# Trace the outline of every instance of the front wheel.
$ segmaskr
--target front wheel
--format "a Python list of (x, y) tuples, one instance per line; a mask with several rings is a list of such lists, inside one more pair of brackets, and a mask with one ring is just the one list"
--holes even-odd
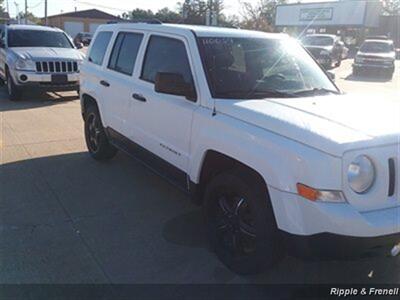
[(216, 175), (207, 186), (203, 207), (208, 236), (212, 248), (223, 263), (230, 269), (239, 274), (253, 274), (261, 272), (279, 260), (284, 249), (278, 231), (268, 194), (263, 184), (255, 184), (256, 180), (245, 170), (240, 168)]
[(103, 127), (98, 109), (95, 105), (90, 105), (87, 110), (85, 118), (85, 125), (84, 123), (85, 131), (85, 138), (88, 150), (92, 157), (97, 160), (108, 160), (114, 157), (117, 153), (117, 149), (109, 142)]
[(21, 89), (16, 86), (13, 80), (11, 75), (7, 71), (7, 90), (9, 95), (9, 99), (12, 101), (15, 101), (20, 100), (22, 92), (21, 93)]

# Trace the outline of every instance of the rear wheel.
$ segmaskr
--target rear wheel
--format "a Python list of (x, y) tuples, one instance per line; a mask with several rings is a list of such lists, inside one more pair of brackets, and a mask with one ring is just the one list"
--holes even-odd
[(16, 86), (12, 78), (7, 69), (7, 77), (6, 81), (7, 85), (7, 90), (9, 95), (9, 99), (12, 101), (15, 101), (20, 100), (22, 92), (21, 89)]
[(269, 266), (278, 261), (283, 251), (283, 244), (280, 238), (269, 198), (264, 186), (256, 182), (251, 174), (242, 168), (220, 174), (211, 180), (206, 189), (203, 207), (209, 240), (212, 248), (223, 263), (234, 272), (241, 274), (250, 274), (259, 273)]
[(92, 157), (97, 160), (108, 160), (112, 158), (117, 154), (117, 150), (114, 146), (110, 144), (103, 127), (98, 109), (95, 105), (90, 105), (87, 110), (85, 115), (85, 138), (88, 150)]

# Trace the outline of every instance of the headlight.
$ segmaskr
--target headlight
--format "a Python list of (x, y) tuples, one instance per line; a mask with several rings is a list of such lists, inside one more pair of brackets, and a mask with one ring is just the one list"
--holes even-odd
[(365, 155), (361, 155), (356, 158), (348, 167), (348, 181), (350, 186), (353, 191), (359, 194), (365, 193), (367, 191), (371, 188), (375, 180), (375, 169), (373, 164), (371, 160)]
[(320, 53), (320, 55), (324, 55), (322, 56), (326, 55), (324, 56), (329, 55), (330, 55), (330, 52), (326, 50), (322, 50)]
[(16, 61), (15, 68), (18, 70), (30, 71), (34, 71), (36, 70), (36, 66), (34, 62), (32, 60), (20, 58)]

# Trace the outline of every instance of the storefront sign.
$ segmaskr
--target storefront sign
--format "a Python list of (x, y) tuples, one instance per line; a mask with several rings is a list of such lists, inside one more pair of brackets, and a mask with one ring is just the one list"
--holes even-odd
[(333, 16), (333, 8), (311, 8), (309, 9), (301, 9), (300, 12), (300, 21), (305, 21), (324, 20), (331, 20)]

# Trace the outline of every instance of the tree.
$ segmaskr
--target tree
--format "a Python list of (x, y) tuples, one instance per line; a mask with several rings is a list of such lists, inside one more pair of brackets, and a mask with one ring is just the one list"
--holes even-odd
[(181, 23), (183, 20), (182, 16), (178, 13), (167, 8), (162, 8), (164, 9), (160, 9), (155, 15), (155, 18), (159, 20), (164, 23)]
[(389, 15), (400, 15), (400, 0), (382, 0), (382, 5), (384, 14)]
[(134, 10), (128, 13), (124, 13), (122, 14), (122, 18), (129, 20), (140, 20), (153, 19), (154, 17), (154, 13), (150, 10), (145, 10), (137, 8), (137, 9)]
[(41, 23), (41, 19), (37, 17), (32, 13), (28, 11), (26, 16), (25, 17), (25, 12), (20, 11), (17, 18), (24, 20), (25, 18), (30, 22), (34, 23), (35, 24), (39, 24)]
[(0, 0), (0, 13), (6, 12), (5, 11), (4, 4), (4, 0)]
[(252, 4), (248, 2), (241, 2), (242, 10), (243, 10), (242, 14), (243, 20), (241, 24), (241, 27), (248, 29), (271, 32), (275, 30), (275, 21), (276, 9), (277, 5), (286, 3), (286, 0), (259, 0), (259, 2), (255, 4)]
[(207, 23), (206, 20), (207, 17), (210, 17), (210, 12), (215, 12), (217, 19), (217, 23), (219, 24), (221, 20), (226, 19), (226, 17), (222, 14), (223, 8), (224, 10), (223, 0), (186, 0), (182, 3), (178, 3), (179, 11), (183, 18), (183, 22), (187, 24), (191, 24), (204, 25)]

